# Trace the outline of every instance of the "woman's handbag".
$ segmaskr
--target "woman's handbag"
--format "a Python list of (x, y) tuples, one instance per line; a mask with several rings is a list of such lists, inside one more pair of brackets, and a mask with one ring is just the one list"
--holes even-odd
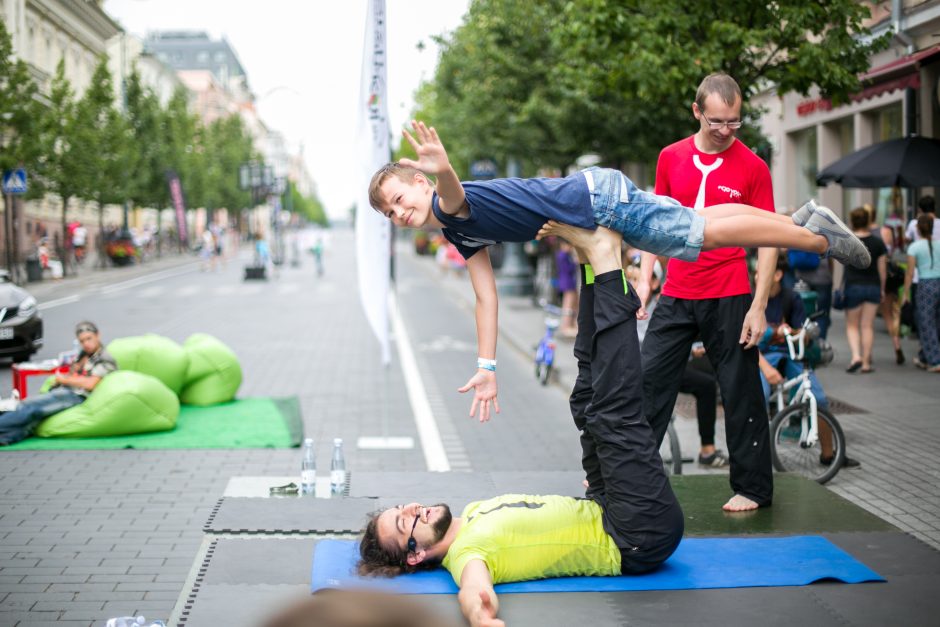
[(833, 291), (832, 298), (831, 306), (832, 308), (840, 311), (844, 309), (846, 304), (846, 297), (844, 287), (840, 287), (839, 289)]

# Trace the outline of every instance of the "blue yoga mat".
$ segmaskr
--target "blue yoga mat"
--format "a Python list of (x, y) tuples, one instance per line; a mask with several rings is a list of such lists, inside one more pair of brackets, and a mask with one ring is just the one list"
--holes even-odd
[[(495, 586), (496, 593), (613, 591), (667, 590), (807, 585), (822, 580), (834, 580), (846, 583), (885, 581), (882, 577), (825, 538), (817, 536), (797, 536), (780, 538), (684, 538), (673, 556), (660, 568), (649, 574), (611, 577), (569, 577), (500, 584)], [(391, 578), (360, 578), (355, 573), (359, 545), (355, 541), (323, 540), (315, 548), (312, 571), (312, 592), (324, 588), (370, 587), (401, 594), (453, 594), (459, 591), (448, 571), (439, 569)]]

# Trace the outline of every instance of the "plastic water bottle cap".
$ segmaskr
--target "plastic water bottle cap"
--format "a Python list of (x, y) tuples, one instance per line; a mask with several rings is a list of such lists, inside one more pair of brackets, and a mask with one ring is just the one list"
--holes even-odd
[(306, 438), (304, 441), (305, 446), (312, 446), (313, 442), (313, 439), (311, 438)]
[(334, 438), (334, 446), (340, 446), (344, 443), (343, 442), (342, 438)]

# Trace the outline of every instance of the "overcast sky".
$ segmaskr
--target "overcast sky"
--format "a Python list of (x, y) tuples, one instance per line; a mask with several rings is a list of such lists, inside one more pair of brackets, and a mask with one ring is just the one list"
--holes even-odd
[[(359, 96), (366, 0), (343, 0), (337, 3), (318, 0), (267, 0), (263, 2), (234, 2), (230, 0), (105, 0), (104, 10), (130, 33), (143, 38), (149, 30), (206, 30), (213, 39), (224, 36), (233, 47), (246, 72), (262, 117), (269, 127), (283, 132), (293, 150), (302, 142), (305, 158), (319, 194), (331, 216), (343, 216), (356, 199), (355, 180), (356, 100)], [(432, 77), (439, 53), (431, 37), (455, 30), (467, 9), (468, 0), (387, 0), (389, 114), (393, 132), (405, 123), (413, 106), (413, 93), (421, 81)]]

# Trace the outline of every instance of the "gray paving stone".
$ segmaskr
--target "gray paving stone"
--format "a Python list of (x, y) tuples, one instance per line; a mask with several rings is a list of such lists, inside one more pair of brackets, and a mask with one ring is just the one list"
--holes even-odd
[(180, 584), (169, 582), (126, 582), (117, 584), (117, 590), (122, 591), (141, 591), (145, 592), (152, 591), (172, 591), (180, 589)]
[(139, 591), (124, 591), (110, 590), (108, 591), (82, 591), (75, 594), (75, 600), (80, 601), (99, 601), (103, 602), (112, 601), (120, 601), (125, 600), (129, 601), (144, 600), (144, 593)]
[(33, 609), (38, 612), (45, 611), (100, 611), (103, 607), (105, 602), (97, 601), (76, 601), (72, 600), (68, 602), (49, 600), (41, 600), (36, 603)]

